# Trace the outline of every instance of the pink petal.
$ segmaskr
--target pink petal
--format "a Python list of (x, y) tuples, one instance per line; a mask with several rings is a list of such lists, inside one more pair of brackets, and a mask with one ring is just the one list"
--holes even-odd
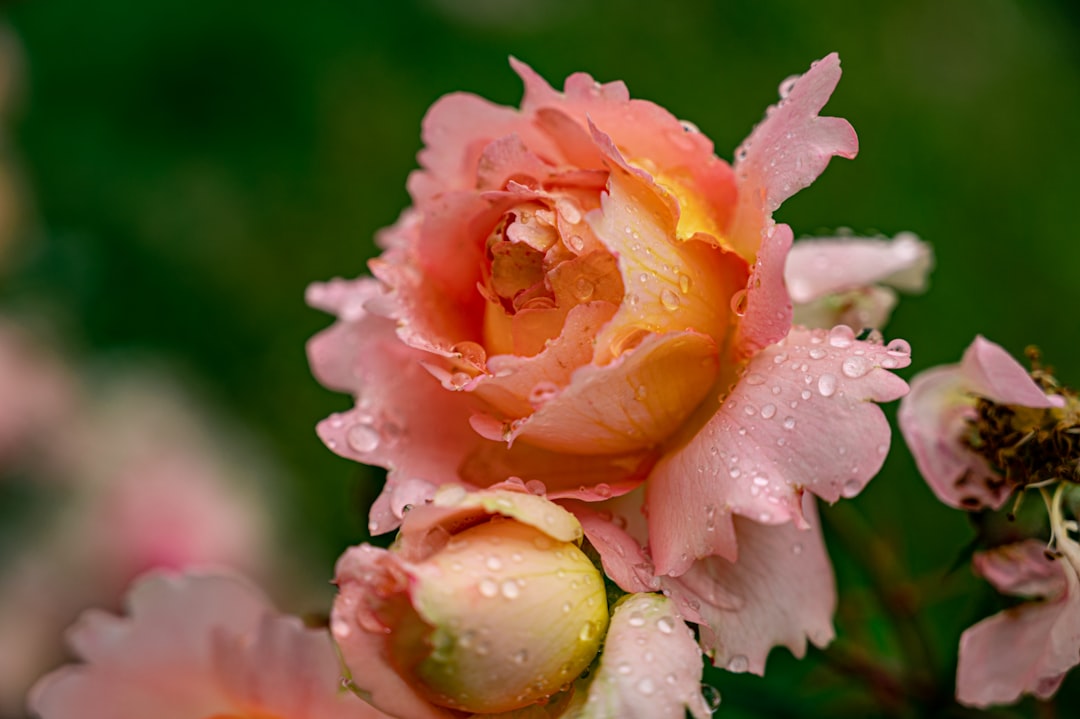
[(599, 666), (589, 685), (587, 701), (578, 715), (582, 719), (606, 719), (613, 716), (622, 719), (682, 719), (688, 710), (697, 719), (704, 719), (712, 714), (701, 696), (702, 659), (691, 630), (679, 617), (670, 600), (656, 594), (633, 594), (622, 599), (616, 606), (608, 632)]
[[(470, 429), (468, 419), (472, 411), (464, 394), (446, 391), (420, 363), (428, 354), (404, 345), (396, 336), (393, 322), (362, 310), (363, 302), (347, 300), (351, 291), (361, 298), (371, 297), (373, 280), (362, 280), (352, 283), (332, 282), (332, 291), (338, 296), (336, 307), (348, 306), (353, 309), (334, 325), (308, 341), (308, 355), (315, 374), (330, 386), (351, 392), (357, 397), (356, 408), (320, 421), (316, 431), (330, 449), (347, 458), (385, 467), (390, 471), (383, 497), (372, 516), (372, 532), (386, 532), (397, 526), (401, 505), (417, 501), (416, 486), (397, 502), (391, 499), (402, 481), (416, 478), (433, 486), (457, 481), (456, 469), (464, 459), (483, 440)], [(315, 285), (312, 290), (326, 297), (331, 287)]]
[(969, 389), (973, 393), (1001, 404), (1012, 404), (1036, 408), (1061, 407), (1064, 398), (1046, 395), (1019, 363), (1015, 360), (1000, 346), (978, 335), (965, 352), (960, 365)]
[(385, 631), (371, 612), (367, 597), (377, 594), (384, 597), (405, 590), (399, 583), (405, 581), (402, 570), (395, 569), (396, 561), (390, 552), (366, 544), (346, 550), (336, 564), (335, 581), (339, 590), (334, 602), (331, 618), (331, 630), (344, 662), (351, 672), (354, 683), (376, 707), (392, 716), (420, 719), (455, 719), (457, 713), (431, 704), (397, 673), (391, 664)]
[(714, 664), (734, 672), (751, 672), (763, 676), (768, 654), (773, 646), (786, 646), (798, 658), (805, 654), (807, 637), (818, 647), (825, 647), (834, 636), (832, 618), (836, 608), (836, 590), (832, 570), (821, 535), (812, 499), (807, 498), (805, 512), (811, 524), (810, 529), (799, 529), (793, 525), (767, 526), (739, 517), (735, 521), (740, 547), (739, 562), (733, 563), (720, 557), (710, 557), (697, 561), (688, 572), (677, 579), (664, 580), (673, 601), (688, 603), (701, 617), (700, 641), (704, 650), (712, 653)]
[[(1075, 569), (1067, 559), (1050, 560), (1045, 555), (1045, 547), (1035, 539), (1019, 545), (1010, 545), (992, 552), (996, 557), (984, 556), (975, 563), (991, 577), (1011, 589), (1058, 589), (1057, 593), (1046, 596), (1044, 601), (1027, 603), (988, 618), (967, 629), (961, 637), (957, 678), (957, 701), (967, 705), (981, 707), (1015, 702), (1026, 692), (1045, 700), (1055, 693), (1066, 673), (1080, 662), (1080, 586)], [(1002, 564), (1015, 562), (1017, 567), (1009, 571)]]
[(861, 238), (811, 239), (796, 241), (786, 259), (785, 278), (793, 303), (806, 303), (833, 294), (878, 284), (888, 285), (909, 292), (925, 291), (927, 275), (933, 262), (930, 247), (911, 233), (901, 233), (893, 239)]
[(689, 442), (662, 458), (646, 484), (649, 512), (650, 541), (659, 574), (682, 574), (696, 558), (718, 554), (733, 561), (737, 550), (728, 540), (732, 512), (766, 523), (801, 522), (801, 495), (806, 490), (830, 502), (857, 495), (879, 469), (889, 448), (890, 430), (882, 411), (872, 403), (890, 401), (904, 395), (908, 385), (889, 371), (910, 364), (907, 344), (900, 342), (887, 346), (855, 340), (849, 327), (840, 326), (830, 331), (794, 328), (787, 338), (752, 357), (742, 377), (711, 419)]
[[(785, 337), (792, 325), (792, 304), (785, 286), (783, 272), (784, 260), (792, 243), (793, 234), (789, 226), (782, 224), (773, 226), (764, 235), (745, 293), (745, 315), (738, 324), (735, 343), (738, 356), (747, 356)], [(737, 297), (731, 303), (737, 307), (743, 301)]]
[(1000, 509), (1012, 491), (1012, 487), (980, 457), (960, 442), (967, 430), (968, 420), (975, 418), (974, 397), (970, 394), (969, 381), (959, 364), (932, 368), (913, 377), (910, 393), (901, 402), (897, 417), (900, 429), (913, 455), (920, 472), (937, 497), (944, 503), (955, 508), (972, 509), (983, 507)]
[(786, 80), (780, 87), (781, 102), (769, 108), (764, 118), (738, 150), (735, 166), (739, 195), (734, 225), (730, 234), (732, 243), (746, 256), (753, 256), (770, 221), (771, 215), (785, 199), (811, 184), (825, 168), (833, 155), (851, 159), (858, 151), (858, 140), (852, 128), (844, 119), (818, 116), (838, 83), (841, 74), (838, 56), (834, 53), (814, 63), (803, 76)]

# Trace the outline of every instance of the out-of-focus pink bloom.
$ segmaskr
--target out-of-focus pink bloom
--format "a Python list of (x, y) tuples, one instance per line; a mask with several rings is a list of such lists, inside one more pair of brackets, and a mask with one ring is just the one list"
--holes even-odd
[(1033, 539), (975, 555), (973, 568), (1001, 592), (1034, 600), (997, 614), (967, 629), (961, 637), (957, 678), (957, 700), (964, 704), (981, 707), (1015, 702), (1024, 694), (1032, 694), (1044, 700), (1056, 692), (1066, 673), (1080, 662), (1080, 583), (1075, 562), (1080, 556), (1076, 542), (1066, 538), (1069, 545), (1064, 557), (1048, 558), (1045, 543)]
[(444, 487), (431, 503), (415, 507), (407, 514), (396, 544), (388, 551), (365, 545), (349, 549), (338, 562), (336, 578), (339, 589), (330, 625), (357, 687), (378, 707), (391, 715), (416, 719), (450, 719), (465, 711), (488, 715), (536, 706), (546, 716), (556, 716), (571, 696), (570, 687), (595, 656), (609, 623), (603, 577), (578, 547), (583, 534), (572, 514), (547, 500), (509, 485), (469, 494), (459, 487)]
[(0, 701), (0, 715), (18, 710), (29, 684), (63, 657), (61, 632), (86, 606), (116, 606), (133, 577), (153, 568), (227, 567), (279, 583), (291, 569), (265, 561), (273, 550), (266, 479), (272, 474), (265, 459), (241, 447), (234, 429), (219, 425), (208, 413), (181, 399), (176, 387), (161, 376), (129, 371), (123, 381), (97, 381), (93, 391), (82, 392), (87, 401), (71, 404), (61, 423), (43, 429), (46, 452), (27, 472), (51, 478), (42, 492), (61, 486), (65, 492), (19, 534), (18, 547), (0, 568)]
[(513, 63), (527, 86), (521, 110), (499, 107), (471, 95), (453, 94), (436, 103), (425, 117), (420, 167), (408, 180), (414, 205), (380, 239), (385, 253), (370, 266), (378, 280), (335, 281), (310, 287), (308, 302), (337, 315), (338, 322), (308, 345), (314, 373), (325, 385), (356, 395), (356, 407), (322, 421), (317, 431), (331, 449), (346, 457), (389, 468), (389, 479), (369, 518), (373, 533), (395, 529), (406, 506), (417, 504), (446, 482), (484, 488), (513, 475), (555, 499), (606, 500), (648, 482), (649, 548), (658, 574), (684, 574), (703, 556), (736, 557), (735, 514), (759, 523), (804, 525), (802, 494), (809, 492), (830, 501), (856, 494), (879, 469), (889, 444), (889, 428), (875, 402), (897, 399), (907, 385), (888, 371), (909, 364), (908, 346), (858, 341), (849, 327), (815, 331), (792, 328), (792, 306), (783, 278), (793, 232), (770, 217), (784, 200), (813, 181), (834, 155), (853, 157), (858, 141), (846, 120), (818, 116), (840, 77), (839, 59), (832, 54), (781, 86), (781, 100), (737, 151), (734, 167), (716, 158), (710, 141), (654, 104), (630, 98), (622, 83), (599, 84), (583, 73), (571, 76), (560, 94), (522, 63)]
[(0, 479), (5, 475), (5, 469), (10, 469), (49, 451), (48, 445), (56, 445), (70, 420), (76, 403), (76, 383), (69, 369), (55, 356), (32, 337), (29, 332), (7, 319), (0, 317), (0, 424)]
[(1062, 407), (1062, 397), (1047, 394), (1038, 386), (1024, 368), (1000, 346), (980, 336), (967, 348), (960, 364), (936, 367), (918, 374), (912, 381), (910, 394), (902, 400), (898, 415), (900, 428), (924, 478), (941, 501), (951, 506), (965, 509), (1000, 508), (1016, 487), (998, 469), (993, 467), (965, 441), (971, 434), (971, 423), (976, 417), (976, 406), (980, 397), (998, 404), (1039, 409)]
[(794, 323), (805, 326), (830, 328), (841, 323), (858, 328), (883, 328), (897, 302), (896, 290), (911, 293), (924, 292), (932, 262), (931, 248), (911, 233), (901, 233), (891, 240), (874, 238), (858, 238), (808, 239), (795, 242), (788, 255), (785, 270), (785, 279), (794, 307)]
[(128, 595), (128, 616), (119, 617), (91, 609), (70, 631), (69, 642), (83, 663), (64, 667), (41, 680), (30, 693), (30, 708), (43, 719), (190, 719), (208, 717), (271, 717), (278, 719), (379, 719), (386, 716), (342, 689), (338, 659), (327, 631), (304, 628), (298, 619), (277, 614), (258, 589), (234, 576), (152, 574), (140, 580)]

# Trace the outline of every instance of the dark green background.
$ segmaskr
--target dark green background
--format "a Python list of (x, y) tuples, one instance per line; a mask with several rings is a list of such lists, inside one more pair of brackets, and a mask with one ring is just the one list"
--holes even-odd
[[(340, 549), (363, 538), (363, 509), (377, 491), (377, 476), (329, 453), (313, 435), (315, 421), (349, 401), (319, 387), (307, 372), (303, 343), (329, 319), (303, 305), (303, 287), (312, 280), (363, 273), (375, 230), (392, 222), (408, 201), (403, 183), (419, 148), (419, 122), (428, 105), (446, 91), (469, 90), (510, 105), (520, 100), (521, 86), (506, 61), (513, 53), (557, 85), (573, 70), (627, 82), (633, 96), (651, 99), (701, 127), (726, 159), (776, 97), (778, 83), (833, 50), (840, 51), (845, 75), (826, 112), (848, 118), (861, 137), (856, 161), (836, 160), (817, 183), (784, 205), (776, 216), (802, 234), (915, 232), (933, 245), (937, 259), (930, 293), (904, 300), (886, 334), (911, 341), (915, 370), (955, 360), (977, 332), (1017, 352), (1036, 342), (1064, 381), (1079, 383), (1077, 284), (1080, 250), (1072, 227), (1080, 156), (1080, 47), (1073, 3), (993, 0), (640, 3), (614, 0), (210, 2), (186, 0), (42, 0), (6, 4), (5, 13), (24, 46), (26, 67), (10, 140), (31, 189), (35, 220), (0, 291), (0, 310), (47, 312), (72, 353), (160, 352), (219, 405), (263, 435), (289, 471), (294, 541), (327, 576)], [(935, 503), (899, 442), (883, 473), (851, 507), (829, 514), (834, 531), (859, 513), (915, 584), (890, 586), (912, 602), (928, 625), (941, 691), (949, 694), (956, 639), (963, 627), (996, 608), (991, 594), (964, 569), (945, 574), (972, 535), (965, 517)], [(708, 678), (724, 692), (723, 716), (833, 716), (864, 707), (866, 681), (829, 669), (819, 652), (800, 664), (778, 650), (766, 681), (717, 673)], [(868, 590), (867, 571), (830, 531), (843, 593), (838, 629), (848, 642), (889, 664), (902, 663), (890, 616)], [(1076, 706), (1075, 677), (1058, 700)], [(1033, 716), (1031, 701), (1017, 711)]]

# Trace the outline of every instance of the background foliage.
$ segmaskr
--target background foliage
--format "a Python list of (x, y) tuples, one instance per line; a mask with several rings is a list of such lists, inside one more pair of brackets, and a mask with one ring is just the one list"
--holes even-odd
[[(861, 137), (856, 161), (835, 160), (818, 183), (786, 203), (777, 216), (801, 234), (827, 235), (844, 225), (859, 235), (913, 230), (933, 245), (938, 260), (929, 294), (904, 300), (886, 333), (912, 342), (915, 371), (957, 358), (977, 332), (1017, 353), (1037, 342), (1064, 382), (1080, 383), (1079, 249), (1072, 221), (1080, 147), (1075, 121), (1080, 107), (1080, 14), (1069, 1), (970, 0), (865, 3), (837, 0), (810, 3), (690, 1), (659, 4), (618, 0), (433, 0), (225, 3), (184, 0), (52, 0), (9, 4), (4, 11), (22, 45), (25, 63), (7, 150), (20, 164), (32, 212), (0, 290), (0, 310), (46, 317), (69, 352), (100, 357), (146, 354), (165, 356), (199, 393), (264, 437), (291, 478), (286, 488), (293, 545), (326, 578), (342, 548), (365, 539), (363, 513), (378, 488), (379, 474), (335, 457), (317, 441), (312, 425), (349, 401), (317, 386), (308, 373), (302, 346), (329, 318), (303, 305), (303, 287), (312, 280), (363, 273), (376, 229), (391, 223), (408, 201), (403, 181), (415, 164), (421, 116), (438, 95), (464, 89), (510, 105), (520, 100), (520, 84), (505, 60), (513, 53), (557, 85), (573, 70), (625, 81), (634, 96), (653, 100), (701, 127), (727, 159), (775, 97), (779, 82), (830, 51), (839, 50), (846, 73), (826, 113), (849, 118)], [(716, 672), (707, 678), (724, 693), (723, 716), (960, 713), (947, 707), (958, 632), (997, 607), (995, 597), (963, 567), (948, 572), (973, 534), (965, 517), (936, 503), (898, 438), (883, 473), (854, 504), (825, 513), (841, 586), (840, 648), (798, 664), (778, 650), (765, 680)], [(1074, 705), (1080, 690), (1075, 676), (1059, 694), (1060, 706)], [(913, 667), (912, 683), (891, 687), (888, 671)], [(1044, 713), (1030, 701), (1002, 715)], [(928, 646), (913, 639), (920, 625)]]

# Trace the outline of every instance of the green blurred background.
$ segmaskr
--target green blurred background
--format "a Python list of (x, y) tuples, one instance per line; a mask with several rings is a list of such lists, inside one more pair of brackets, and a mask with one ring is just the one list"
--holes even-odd
[[(702, 128), (726, 159), (776, 98), (778, 83), (834, 49), (840, 53), (845, 75), (826, 112), (849, 119), (861, 137), (856, 161), (835, 160), (817, 183), (785, 204), (776, 216), (802, 234), (915, 232), (933, 245), (937, 260), (929, 293), (903, 300), (886, 334), (911, 341), (915, 370), (955, 360), (977, 332), (1017, 352), (1036, 342), (1064, 381), (1080, 384), (1079, 249), (1068, 214), (1079, 191), (1080, 7), (1069, 1), (965, 0), (638, 3), (625, 0), (432, 0), (227, 3), (190, 0), (40, 0), (5, 4), (3, 12), (22, 46), (23, 66), (8, 126), (7, 154), (17, 162), (29, 196), (29, 215), (0, 286), (0, 310), (48, 317), (69, 354), (105, 356), (135, 352), (164, 356), (200, 393), (263, 437), (291, 478), (286, 488), (292, 544), (326, 578), (341, 549), (364, 538), (364, 509), (377, 492), (379, 475), (330, 454), (313, 435), (316, 420), (350, 403), (312, 381), (303, 352), (305, 340), (330, 320), (302, 302), (308, 282), (363, 273), (376, 229), (391, 223), (408, 201), (403, 182), (415, 163), (422, 113), (441, 94), (462, 89), (515, 105), (522, 91), (506, 56), (520, 57), (557, 85), (574, 70), (626, 82), (634, 96), (653, 100)], [(964, 516), (935, 503), (899, 439), (883, 473), (852, 506), (826, 514), (843, 594), (837, 628), (848, 645), (897, 666), (905, 657), (894, 614), (907, 605), (928, 628), (933, 657), (923, 669), (948, 687), (959, 631), (995, 608), (993, 595), (963, 569), (946, 573), (973, 534)], [(814, 653), (800, 664), (781, 650), (772, 656), (769, 679), (710, 674), (724, 694), (724, 716), (804, 716), (886, 712), (880, 695), (865, 690), (864, 672)], [(911, 576), (911, 583), (890, 582), (884, 608), (865, 564)], [(883, 542), (854, 552), (843, 543), (868, 529)], [(1074, 676), (1058, 696), (1060, 707), (1077, 706), (1078, 682)], [(1041, 712), (1029, 701), (1014, 711), (1021, 716)]]

